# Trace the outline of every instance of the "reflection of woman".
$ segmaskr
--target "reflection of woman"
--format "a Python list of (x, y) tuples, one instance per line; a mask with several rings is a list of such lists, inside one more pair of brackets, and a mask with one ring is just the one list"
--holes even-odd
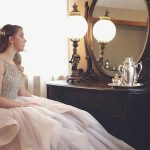
[(60, 103), (55, 101), (49, 100), (45, 98), (33, 96), (25, 90), (24, 84), (23, 80), (24, 80), (23, 68), (21, 66), (21, 58), (19, 54), (23, 49), (26, 41), (24, 38), (23, 30), (20, 26), (7, 24), (3, 27), (0, 32), (0, 108), (0, 150), (101, 150), (132, 150), (132, 148), (122, 141), (108, 134), (106, 130), (88, 113), (84, 111), (71, 106)]

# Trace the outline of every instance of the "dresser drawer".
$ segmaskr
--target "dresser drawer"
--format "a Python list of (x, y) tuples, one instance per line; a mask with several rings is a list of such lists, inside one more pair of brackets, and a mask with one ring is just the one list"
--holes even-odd
[(126, 140), (127, 136), (127, 123), (126, 118), (105, 118), (97, 116), (96, 116), (98, 121), (99, 121), (102, 126), (111, 134), (116, 137), (123, 140)]
[(79, 94), (79, 106), (83, 109), (91, 113), (92, 114), (96, 114), (104, 116), (108, 116), (106, 115), (112, 116), (116, 115), (120, 116), (125, 115), (126, 111), (126, 99), (125, 95), (121, 93), (122, 94), (116, 93), (101, 93), (101, 94), (97, 92), (83, 92)]
[(74, 106), (74, 107), (78, 107), (78, 94), (77, 90), (73, 90), (69, 88), (64, 88), (63, 91), (63, 95), (62, 93), (63, 97), (63, 103)]
[(54, 100), (70, 105), (77, 107), (78, 107), (78, 95), (77, 90), (73, 90), (69, 88), (65, 87), (61, 88), (63, 87), (52, 86), (48, 86), (50, 87), (47, 87), (47, 98)]
[(63, 100), (63, 93), (62, 88), (57, 87), (53, 86), (48, 86), (47, 89), (47, 98), (53, 100), (59, 101), (62, 102)]

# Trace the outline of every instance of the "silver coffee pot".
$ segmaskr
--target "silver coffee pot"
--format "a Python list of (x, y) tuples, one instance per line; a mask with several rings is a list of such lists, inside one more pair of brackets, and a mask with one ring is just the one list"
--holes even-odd
[(137, 82), (137, 81), (142, 70), (142, 62), (137, 63), (137, 64), (134, 62), (132, 57), (127, 57), (129, 58), (125, 58), (123, 65), (119, 65), (118, 68), (119, 73), (120, 71), (121, 79), (121, 84), (123, 85), (132, 86), (138, 83)]

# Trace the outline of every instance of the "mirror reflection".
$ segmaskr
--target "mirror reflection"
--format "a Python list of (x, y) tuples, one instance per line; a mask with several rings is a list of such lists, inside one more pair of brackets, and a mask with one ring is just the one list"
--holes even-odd
[[(143, 53), (147, 38), (148, 30), (148, 11), (146, 3), (144, 0), (139, 0), (135, 2), (131, 1), (132, 0), (127, 1), (119, 0), (113, 0), (113, 3), (108, 0), (97, 0), (96, 4), (93, 11), (93, 24), (94, 24), (98, 21), (100, 16), (103, 16), (106, 10), (110, 11), (109, 12), (109, 15), (114, 23), (116, 27), (116, 34), (114, 38), (114, 39), (107, 44), (105, 46), (103, 57), (103, 66), (99, 66), (103, 73), (104, 73), (110, 76), (114, 76), (118, 71), (118, 66), (123, 63), (124, 58), (128, 57), (132, 57), (136, 63), (137, 62), (139, 61)], [(94, 60), (95, 58), (98, 66), (99, 55), (101, 46), (100, 46), (93, 36), (92, 44), (94, 56)]]

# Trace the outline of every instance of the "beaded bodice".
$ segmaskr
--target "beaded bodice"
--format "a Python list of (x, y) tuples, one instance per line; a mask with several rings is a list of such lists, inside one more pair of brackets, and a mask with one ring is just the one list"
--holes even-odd
[(20, 72), (15, 64), (14, 65), (7, 63), (9, 62), (3, 61), (4, 62), (4, 66), (5, 70), (3, 77), (2, 84), (0, 92), (0, 95), (9, 99), (13, 99), (17, 97), (18, 95), (18, 91), (21, 85), (22, 79), (21, 81), (21, 76)]

